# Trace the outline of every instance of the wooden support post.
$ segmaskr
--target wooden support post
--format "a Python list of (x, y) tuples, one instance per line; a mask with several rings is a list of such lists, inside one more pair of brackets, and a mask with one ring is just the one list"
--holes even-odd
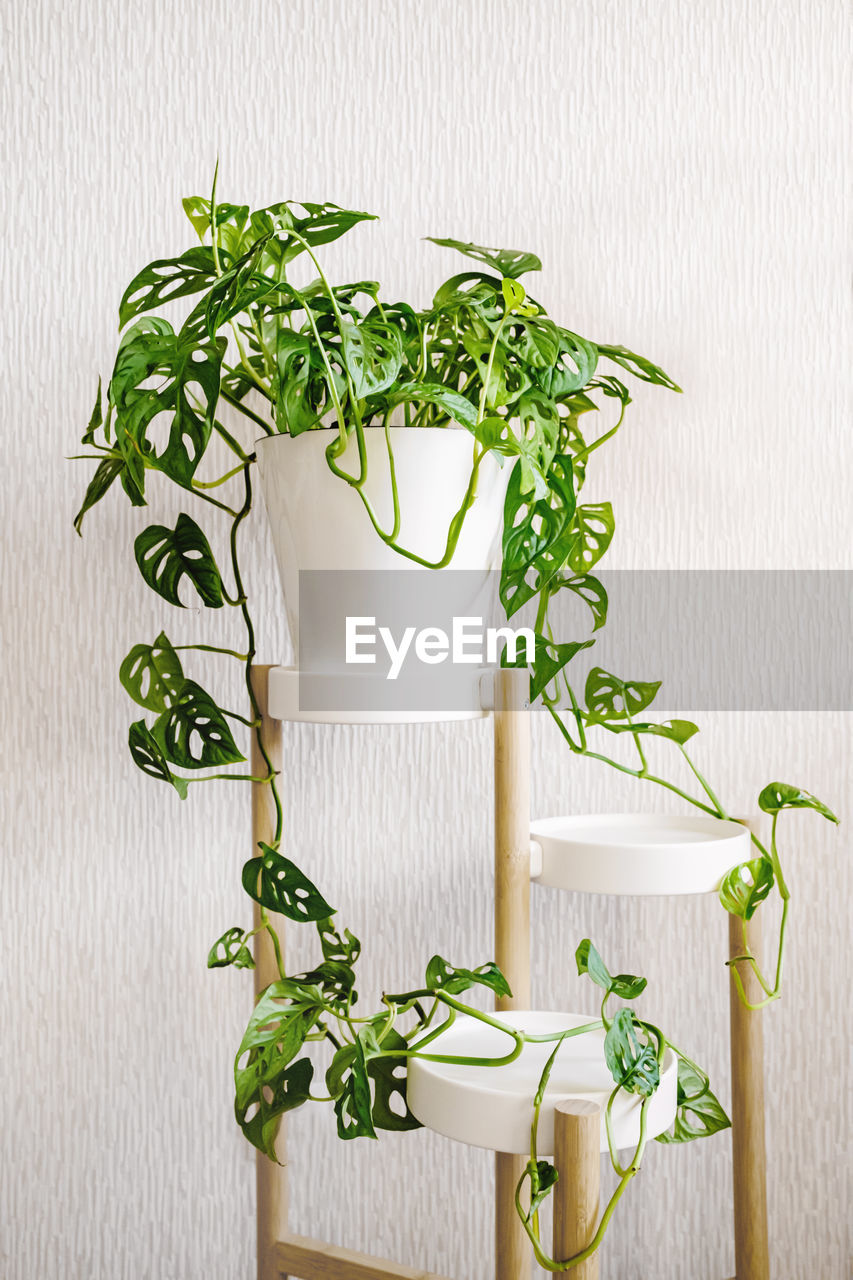
[[(730, 979), (730, 1043), (732, 1078), (732, 1126), (733, 1184), (736, 1272), (737, 1280), (770, 1280), (767, 1224), (763, 1038), (762, 1012), (748, 1010), (740, 1000), (733, 975)], [(729, 958), (743, 953), (742, 923), (740, 918), (729, 915)], [(764, 995), (748, 964), (737, 966), (748, 998), (754, 1003)], [(753, 954), (762, 958), (760, 918), (757, 914), (747, 925), (747, 936)]]
[[(513, 996), (496, 1000), (497, 1009), (530, 1009), (530, 728), (528, 706), (529, 672), (508, 669), (495, 672), (494, 709), (495, 862), (495, 960), (510, 985)], [(531, 1273), (531, 1248), (514, 1206), (515, 1189), (527, 1163), (524, 1157), (503, 1153), (496, 1153), (495, 1218), (496, 1280), (529, 1280)]]
[[(553, 1255), (557, 1261), (564, 1261), (587, 1247), (595, 1235), (599, 1210), (600, 1186), (600, 1138), (601, 1108), (597, 1102), (579, 1099), (570, 1099), (557, 1104), (555, 1111), (555, 1149), (554, 1162), (559, 1176), (554, 1192)], [(574, 1280), (599, 1280), (598, 1256), (597, 1252), (571, 1271)]]
[[(256, 1157), (257, 1228), (257, 1280), (278, 1280), (283, 1277), (275, 1253), (276, 1244), (288, 1234), (288, 1169), (274, 1163), (259, 1151)], [(281, 723), (269, 717), (267, 696), (269, 665), (255, 665), (252, 670), (252, 688), (261, 711), (263, 740), (274, 770), (281, 771)], [(252, 783), (252, 853), (258, 855), (258, 841), (271, 842), (275, 834), (275, 811), (270, 787), (262, 783)], [(255, 966), (254, 975), (256, 996), (268, 985), (280, 977), (270, 935), (265, 931), (255, 935)], [(259, 750), (256, 735), (251, 733), (251, 772), (253, 776), (264, 776), (267, 768)], [(283, 1120), (277, 1143), (279, 1161), (287, 1160)], [(270, 914), (270, 919), (283, 945), (283, 917)], [(254, 904), (254, 925), (259, 924), (260, 908)]]

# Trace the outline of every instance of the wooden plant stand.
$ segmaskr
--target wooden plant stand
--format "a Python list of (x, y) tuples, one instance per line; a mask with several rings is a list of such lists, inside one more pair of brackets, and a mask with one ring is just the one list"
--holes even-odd
[[(494, 671), (495, 903), (494, 959), (508, 980), (514, 995), (496, 1002), (501, 1009), (530, 1009), (530, 736), (526, 671)], [(744, 1009), (730, 980), (734, 1221), (736, 1280), (769, 1280), (764, 1122), (762, 1025), (760, 1015)], [(285, 1126), (282, 1122), (277, 1149), (282, 1166), (257, 1153), (257, 1280), (451, 1280), (430, 1271), (369, 1256), (290, 1232), (288, 1218), (288, 1177)], [(555, 1113), (555, 1163), (561, 1175), (554, 1193), (554, 1256), (569, 1257), (587, 1245), (594, 1235), (599, 1208), (599, 1109), (596, 1103), (572, 1100), (558, 1104)], [(525, 1157), (498, 1152), (495, 1156), (495, 1280), (530, 1280), (533, 1254), (514, 1207), (515, 1189), (526, 1162)], [(269, 714), (269, 665), (253, 668), (253, 687), (262, 713), (264, 738), (274, 769), (282, 769), (281, 721)], [(272, 840), (275, 825), (269, 787), (252, 784), (252, 851), (256, 854), (258, 842)], [(261, 932), (255, 936), (255, 994), (279, 977), (268, 934)], [(568, 1273), (578, 1280), (598, 1280), (598, 1253)], [(740, 953), (740, 921), (730, 916), (730, 955)], [(265, 772), (253, 735), (251, 769), (255, 775)], [(754, 950), (761, 946), (754, 919), (750, 939)], [(746, 970), (740, 972), (749, 995), (756, 998)], [(283, 944), (284, 918), (272, 917)], [(311, 715), (292, 717), (310, 721)]]

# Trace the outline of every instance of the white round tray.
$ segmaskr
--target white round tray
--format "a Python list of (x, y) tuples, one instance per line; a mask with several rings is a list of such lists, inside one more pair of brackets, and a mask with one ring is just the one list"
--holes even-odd
[(544, 885), (575, 891), (622, 895), (678, 895), (714, 892), (729, 869), (750, 857), (750, 833), (742, 823), (701, 815), (684, 817), (647, 814), (601, 815), (556, 817), (534, 821), (531, 826), (533, 878)]
[[(520, 1057), (504, 1067), (451, 1065), (414, 1058), (409, 1060), (407, 1098), (410, 1111), (427, 1127), (453, 1139), (477, 1147), (518, 1154), (529, 1153), (534, 1098), (544, 1066), (554, 1047), (553, 1042), (525, 1045)], [(540, 1113), (537, 1144), (539, 1156), (553, 1155), (555, 1103), (574, 1097), (597, 1101), (602, 1107), (600, 1150), (608, 1149), (603, 1109), (615, 1085), (603, 1058), (603, 1031), (591, 1031), (564, 1041), (552, 1070)], [(425, 1052), (447, 1055), (499, 1057), (513, 1048), (511, 1037), (473, 1018), (460, 1015), (451, 1027), (429, 1045)], [(660, 1085), (647, 1107), (647, 1135), (652, 1138), (669, 1127), (676, 1113), (677, 1062), (670, 1050), (666, 1051)], [(535, 1034), (557, 1032), (595, 1020), (594, 1016), (538, 1011), (513, 1011), (489, 1015), (518, 1029)], [(611, 1111), (615, 1145), (621, 1150), (636, 1147), (639, 1137), (640, 1096), (619, 1092)]]

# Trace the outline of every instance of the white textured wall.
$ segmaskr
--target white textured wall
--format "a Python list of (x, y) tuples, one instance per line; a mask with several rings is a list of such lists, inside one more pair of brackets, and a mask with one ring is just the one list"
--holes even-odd
[[(190, 244), (178, 199), (207, 189), (218, 150), (222, 197), (260, 203), (287, 196), (332, 200), (382, 214), (327, 256), (333, 270), (386, 281), (388, 292), (423, 299), (454, 261), (417, 237), (444, 234), (538, 250), (546, 266), (536, 291), (571, 328), (648, 351), (684, 384), (686, 396), (638, 395), (631, 422), (595, 473), (589, 489), (615, 501), (619, 530), (613, 566), (850, 567), (847, 272), (848, 130), (841, 117), (850, 70), (849, 26), (841, 0), (413, 1), (32, 3), (4, 7), (0, 174), (2, 294), (3, 782), (2, 1135), (0, 1274), (12, 1280), (248, 1280), (253, 1268), (252, 1157), (230, 1119), (230, 1060), (251, 999), (247, 975), (205, 972), (206, 948), (225, 926), (246, 918), (238, 874), (247, 849), (248, 795), (221, 783), (185, 803), (135, 772), (124, 747), (131, 711), (115, 675), (126, 649), (166, 624), (176, 642), (201, 633), (192, 612), (175, 621), (138, 580), (129, 543), (141, 520), (112, 495), (77, 542), (70, 521), (85, 480), (82, 464), (69, 464), (100, 372), (110, 372), (118, 293), (140, 264)], [(489, 725), (398, 729), (287, 728), (284, 789), (291, 846), (366, 942), (366, 988), (412, 981), (433, 949), (473, 963), (491, 953)], [(845, 836), (806, 814), (789, 822), (795, 900), (786, 999), (767, 1014), (769, 1209), (776, 1280), (841, 1280), (848, 1258), (849, 868)], [(476, 1280), (490, 1275), (489, 1159), (421, 1133), (343, 1148), (322, 1111), (293, 1120), (294, 1227)], [(534, 890), (537, 1001), (584, 1008), (590, 997), (571, 975), (574, 943), (589, 932), (616, 965), (649, 973), (648, 1009), (707, 1065), (728, 1098), (724, 920), (715, 904), (578, 900)], [(608, 1238), (606, 1275), (619, 1280), (716, 1280), (733, 1272), (728, 1213), (729, 1140), (677, 1150), (654, 1147)], [(773, 776), (799, 781), (851, 815), (849, 715), (707, 715), (702, 761), (735, 811)], [(568, 759), (545, 724), (536, 725), (535, 810), (662, 805), (662, 797)], [(250, 577), (261, 604), (263, 657), (282, 657), (280, 606), (261, 521), (255, 522)]]

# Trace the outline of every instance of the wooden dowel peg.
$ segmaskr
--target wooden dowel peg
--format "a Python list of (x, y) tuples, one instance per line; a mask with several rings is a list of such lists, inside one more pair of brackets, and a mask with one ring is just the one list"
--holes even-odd
[[(279, 1280), (282, 1276), (274, 1251), (277, 1243), (288, 1234), (288, 1167), (275, 1164), (259, 1151), (256, 1156), (257, 1224), (257, 1280)], [(274, 770), (281, 770), (282, 737), (281, 723), (269, 717), (267, 693), (269, 666), (257, 665), (252, 668), (252, 688), (260, 709), (263, 741)], [(252, 854), (258, 856), (258, 842), (273, 842), (275, 835), (275, 808), (269, 784), (252, 783)], [(255, 960), (254, 981), (256, 996), (280, 975), (271, 938), (265, 930), (255, 935), (254, 956)], [(268, 770), (257, 742), (256, 733), (251, 733), (251, 774), (256, 777), (264, 776)], [(270, 919), (284, 948), (284, 918), (270, 913)], [(286, 1161), (286, 1147), (283, 1121), (277, 1141), (277, 1153), (280, 1161)], [(260, 907), (254, 904), (254, 926), (260, 924)]]
[[(600, 1140), (601, 1108), (596, 1102), (572, 1098), (556, 1105), (555, 1112), (555, 1163), (558, 1179), (554, 1192), (553, 1254), (556, 1261), (563, 1261), (577, 1254), (590, 1244), (595, 1234), (599, 1211), (600, 1189)], [(575, 1280), (599, 1280), (598, 1256), (597, 1252), (569, 1272)]]
[[(770, 1280), (766, 1193), (766, 1161), (764, 1095), (763, 1012), (748, 1010), (740, 1000), (733, 974), (730, 979), (730, 1045), (732, 1076), (732, 1116), (733, 1190), (736, 1272), (737, 1280)], [(747, 997), (753, 1003), (760, 1001), (764, 994), (749, 965), (741, 964), (738, 969)], [(743, 954), (742, 919), (729, 915), (729, 957)], [(749, 947), (759, 960), (763, 959), (761, 922), (757, 914), (747, 925)]]
[[(508, 982), (513, 995), (496, 1000), (498, 1010), (530, 1008), (530, 718), (528, 708), (529, 673), (525, 670), (502, 669), (495, 673), (494, 701), (495, 875), (495, 960)], [(496, 1280), (529, 1280), (531, 1273), (531, 1247), (514, 1206), (515, 1190), (526, 1163), (523, 1157), (500, 1153), (496, 1154), (495, 1215)]]

